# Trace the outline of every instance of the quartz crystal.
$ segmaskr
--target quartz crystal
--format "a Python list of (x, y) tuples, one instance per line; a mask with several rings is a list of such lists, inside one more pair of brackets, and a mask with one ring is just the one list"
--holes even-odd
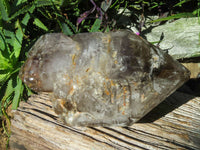
[(58, 114), (65, 124), (72, 126), (127, 126), (136, 122), (165, 99), (186, 81), (189, 79), (190, 74), (188, 70), (166, 53), (148, 42), (132, 32), (128, 30), (119, 30), (119, 31), (104, 33), (99, 32), (93, 33), (82, 33), (69, 37), (61, 33), (52, 33), (41, 36), (31, 49), (27, 60), (20, 71), (20, 77), (23, 81), (28, 86), (33, 90), (37, 92), (51, 92), (54, 110)]

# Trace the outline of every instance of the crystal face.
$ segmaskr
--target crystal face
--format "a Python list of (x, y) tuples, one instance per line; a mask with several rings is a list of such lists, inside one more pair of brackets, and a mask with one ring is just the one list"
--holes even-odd
[(27, 60), (21, 69), (20, 74), (20, 79), (32, 89), (38, 92), (44, 91), (48, 92), (52, 92), (52, 99), (54, 110), (67, 125), (76, 126), (127, 126), (132, 124), (140, 119), (184, 83), (188, 79), (190, 74), (188, 70), (166, 53), (149, 43), (145, 40), (128, 30), (121, 30), (114, 32), (102, 33), (98, 32), (94, 33), (82, 33), (69, 37), (61, 33), (52, 33), (41, 36), (31, 49)]

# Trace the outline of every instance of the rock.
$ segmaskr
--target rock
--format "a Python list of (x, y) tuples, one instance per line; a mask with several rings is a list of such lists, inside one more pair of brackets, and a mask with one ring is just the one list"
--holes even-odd
[(200, 26), (198, 22), (198, 17), (193, 17), (195, 18), (182, 18), (174, 21), (170, 23), (169, 22), (165, 24), (157, 26), (152, 28), (151, 32), (150, 32), (144, 35), (146, 36), (148, 41), (151, 42), (159, 41), (161, 36), (162, 32), (164, 33), (164, 38), (162, 42), (160, 44), (160, 48), (163, 49), (169, 49), (169, 54), (175, 58), (176, 59), (198, 57), (200, 56)]
[(132, 32), (127, 30), (120, 30), (115, 32), (103, 33), (98, 32), (94, 33), (83, 33), (68, 37), (61, 33), (55, 33), (42, 35), (32, 48), (27, 59), (20, 72), (20, 77), (29, 87), (38, 92), (52, 92), (52, 100), (55, 111), (66, 124), (72, 126), (127, 126), (132, 124), (140, 119), (172, 93), (186, 81), (189, 79), (190, 74), (188, 70), (166, 53), (146, 41)]

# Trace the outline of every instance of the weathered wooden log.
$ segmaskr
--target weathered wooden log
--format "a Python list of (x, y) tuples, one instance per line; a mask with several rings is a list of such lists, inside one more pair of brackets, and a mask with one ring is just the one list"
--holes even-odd
[(128, 127), (70, 127), (58, 122), (58, 117), (53, 110), (50, 98), (47, 93), (42, 93), (39, 95), (33, 95), (27, 102), (21, 102), (19, 108), (14, 113), (11, 128), (12, 134), (10, 140), (10, 150), (21, 150), (25, 149), (30, 150), (64, 150), (68, 149), (73, 150), (80, 150), (93, 149), (97, 150), (108, 149), (163, 149), (191, 149), (200, 150), (200, 97), (197, 97), (179, 92), (176, 92), (169, 97), (143, 118), (140, 122)]

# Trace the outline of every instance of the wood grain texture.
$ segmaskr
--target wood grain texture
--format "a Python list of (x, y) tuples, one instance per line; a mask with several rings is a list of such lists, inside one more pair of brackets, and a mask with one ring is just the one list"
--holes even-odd
[(191, 95), (178, 92), (176, 92), (168, 98), (143, 118), (140, 122), (128, 127), (72, 127), (66, 126), (59, 122), (57, 116), (52, 109), (50, 97), (47, 93), (42, 93), (39, 95), (34, 95), (29, 99), (27, 103), (21, 101), (20, 107), (14, 112), (14, 116), (12, 120), (12, 127), (11, 125), (12, 134), (10, 140), (10, 150), (21, 150), (25, 149), (30, 150), (91, 150), (100, 150), (117, 149), (122, 150), (135, 149), (133, 150), (142, 149), (166, 149), (189, 149), (200, 150), (200, 97), (195, 97)]
[(182, 63), (182, 65), (184, 65), (191, 73), (190, 78), (198, 78), (196, 77), (200, 78), (199, 76), (200, 74), (200, 63), (198, 62), (199, 63), (195, 62), (197, 63), (189, 62), (191, 63)]

